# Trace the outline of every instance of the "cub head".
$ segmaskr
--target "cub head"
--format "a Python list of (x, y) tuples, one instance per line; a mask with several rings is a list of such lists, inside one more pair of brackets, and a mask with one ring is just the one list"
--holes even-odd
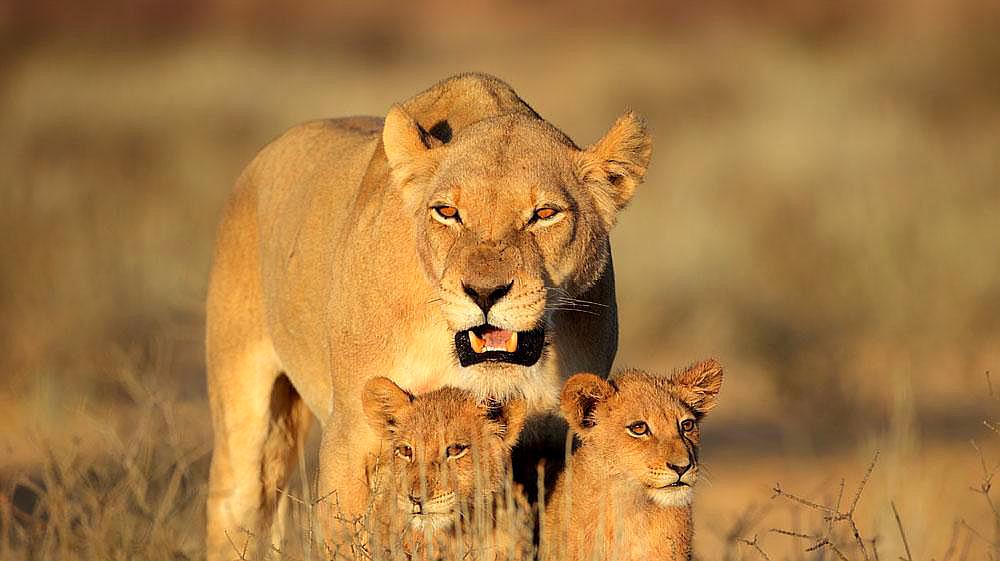
[[(630, 111), (619, 118), (601, 140), (582, 150), (560, 131), (531, 112), (513, 112), (483, 119), (443, 135), (429, 133), (399, 106), (394, 106), (385, 117), (382, 141), (392, 180), (413, 222), (418, 254), (428, 278), (436, 288), (449, 328), (454, 332), (456, 356), (471, 376), (493, 374), (491, 383), (509, 379), (511, 391), (518, 386), (519, 376), (540, 359), (546, 339), (546, 317), (561, 299), (579, 296), (599, 279), (609, 260), (607, 239), (618, 212), (627, 205), (644, 176), (651, 157), (651, 140), (641, 120)], [(428, 126), (433, 133), (443, 127)]]
[(576, 374), (567, 381), (562, 392), (561, 408), (572, 429), (580, 439), (580, 447), (587, 447), (586, 461), (600, 461), (603, 469), (611, 478), (623, 478), (642, 487), (647, 497), (655, 504), (662, 507), (690, 505), (693, 486), (698, 478), (699, 423), (708, 411), (716, 405), (723, 378), (722, 366), (716, 360), (708, 360), (666, 377), (657, 376), (636, 370), (626, 370), (607, 380), (588, 373)]
[(412, 395), (387, 378), (377, 377), (368, 382), (363, 392), (362, 405), (368, 422), (383, 438), (392, 457), (390, 468), (395, 501), (399, 511), (407, 515), (412, 526), (440, 528), (450, 526), (458, 513), (467, 513), (477, 504), (482, 504), (503, 488), (511, 449), (516, 442), (524, 422), (526, 408), (522, 399), (511, 400), (502, 404), (478, 401), (472, 393), (449, 386), (420, 396)]

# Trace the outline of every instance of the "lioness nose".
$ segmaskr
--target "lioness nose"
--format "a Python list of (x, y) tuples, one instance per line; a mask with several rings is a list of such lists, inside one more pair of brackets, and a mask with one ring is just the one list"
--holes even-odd
[(667, 467), (672, 470), (677, 474), (678, 478), (682, 477), (690, 468), (692, 464), (689, 462), (684, 465), (679, 465), (667, 463)]
[(463, 283), (463, 290), (477, 305), (486, 315), (495, 303), (509, 293), (513, 284), (513, 280), (505, 285), (496, 286), (487, 288), (471, 286)]
[(412, 494), (409, 494), (408, 498), (413, 505), (420, 506), (421, 502), (420, 496), (416, 496)]

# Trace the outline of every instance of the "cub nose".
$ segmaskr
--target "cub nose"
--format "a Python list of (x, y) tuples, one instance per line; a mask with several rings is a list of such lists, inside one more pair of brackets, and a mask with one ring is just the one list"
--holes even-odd
[(667, 467), (672, 470), (677, 474), (678, 479), (682, 477), (690, 468), (693, 463), (689, 462), (684, 465), (679, 465), (667, 463)]
[(494, 304), (510, 292), (514, 281), (512, 281), (504, 285), (489, 287), (479, 287), (468, 285), (464, 283), (462, 284), (465, 294), (469, 296), (486, 315)]

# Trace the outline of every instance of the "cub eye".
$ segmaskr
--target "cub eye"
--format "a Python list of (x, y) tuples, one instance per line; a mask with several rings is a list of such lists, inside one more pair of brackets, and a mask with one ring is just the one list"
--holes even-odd
[(455, 443), (447, 447), (447, 455), (448, 459), (457, 459), (465, 455), (468, 451), (470, 446), (467, 444), (459, 444)]
[(412, 447), (403, 443), (395, 448), (395, 454), (408, 462), (412, 461), (413, 453)]
[(680, 422), (680, 427), (683, 432), (689, 432), (694, 429), (696, 424), (694, 420), (690, 419), (686, 419)]
[(630, 424), (626, 427), (629, 434), (634, 437), (640, 437), (645, 435), (649, 433), (649, 428), (647, 424), (643, 421), (637, 421)]
[(433, 215), (436, 220), (446, 224), (454, 222), (461, 222), (461, 218), (458, 210), (456, 207), (443, 205), (433, 207)]
[(561, 212), (554, 208), (548, 207), (538, 208), (534, 213), (533, 218), (536, 220), (544, 221), (553, 219)]

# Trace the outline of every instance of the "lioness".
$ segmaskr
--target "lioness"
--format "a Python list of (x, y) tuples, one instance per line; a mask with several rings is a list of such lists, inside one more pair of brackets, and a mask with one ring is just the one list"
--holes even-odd
[(453, 76), (389, 110), (385, 118), (357, 117), (313, 122), (297, 126), (264, 148), (239, 177), (219, 227), (207, 300), (207, 377), (215, 434), (208, 503), (208, 543), (210, 560), (233, 551), (226, 534), (244, 527), (262, 536), (280, 502), (275, 491), (285, 483), (312, 413), (322, 426), (318, 491), (342, 519), (360, 516), (368, 498), (364, 466), (378, 445), (378, 435), (365, 423), (358, 397), (367, 380), (382, 374), (421, 394), (449, 384), (485, 398), (525, 397), (529, 414), (528, 433), (518, 448), (529, 451), (537, 447), (531, 427), (557, 408), (560, 382), (578, 370), (607, 374), (617, 348), (617, 319), (608, 232), (646, 173), (652, 143), (640, 120), (630, 112), (619, 118), (603, 138), (584, 150), (540, 117), (503, 82), (482, 74)]
[[(531, 526), (524, 510), (513, 506), (516, 500), (514, 489), (508, 485), (510, 452), (520, 433), (526, 413), (524, 399), (516, 398), (503, 402), (478, 400), (471, 392), (447, 387), (416, 396), (400, 388), (388, 378), (378, 377), (366, 383), (362, 403), (369, 423), (383, 438), (385, 445), (371, 470), (370, 484), (374, 493), (371, 526), (374, 534), (372, 552), (402, 553), (411, 558), (493, 559), (499, 546), (509, 554), (531, 543)], [(528, 558), (523, 551), (521, 556), (503, 556), (507, 558)]]
[(722, 366), (714, 360), (708, 360), (666, 377), (628, 369), (607, 380), (592, 374), (576, 374), (565, 383), (560, 406), (578, 440), (566, 470), (561, 473), (546, 510), (543, 559), (565, 561), (598, 559), (687, 561), (691, 559), (693, 486), (698, 478), (699, 422), (716, 403), (723, 379)]

